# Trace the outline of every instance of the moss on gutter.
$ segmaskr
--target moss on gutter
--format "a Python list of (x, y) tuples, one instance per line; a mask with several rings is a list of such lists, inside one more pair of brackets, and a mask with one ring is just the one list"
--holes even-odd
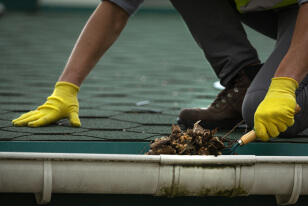
[[(185, 186), (181, 185), (173, 185), (169, 187), (167, 186), (162, 188), (159, 193), (158, 195), (161, 196), (173, 197), (178, 196), (223, 196), (227, 197), (242, 196), (246, 196), (250, 193), (241, 187), (235, 187), (231, 189), (228, 189), (224, 190), (220, 188), (218, 187), (220, 186), (208, 188), (210, 187), (202, 187), (196, 190), (192, 191), (188, 190)], [(190, 167), (194, 168), (211, 169), (222, 169), (229, 168), (236, 169), (236, 166), (224, 165), (183, 165), (180, 167)]]
[(228, 190), (222, 190), (218, 188), (201, 188), (195, 191), (191, 191), (187, 190), (184, 186), (178, 186), (174, 188), (170, 187), (163, 187), (158, 195), (161, 196), (173, 197), (178, 196), (223, 196), (228, 197), (241, 196), (245, 196), (249, 194), (247, 191), (240, 187), (239, 188), (235, 188)]

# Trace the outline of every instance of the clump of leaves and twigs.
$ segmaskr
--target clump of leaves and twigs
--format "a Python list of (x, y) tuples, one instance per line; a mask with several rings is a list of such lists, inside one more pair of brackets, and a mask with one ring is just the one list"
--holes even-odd
[(155, 139), (150, 146), (150, 150), (146, 153), (149, 155), (170, 154), (179, 155), (221, 155), (222, 151), (225, 147), (221, 137), (216, 137), (214, 136), (218, 129), (211, 130), (205, 129), (200, 126), (199, 121), (194, 124), (194, 127), (191, 129), (189, 129), (185, 132), (182, 131), (178, 125), (172, 125), (171, 135)]

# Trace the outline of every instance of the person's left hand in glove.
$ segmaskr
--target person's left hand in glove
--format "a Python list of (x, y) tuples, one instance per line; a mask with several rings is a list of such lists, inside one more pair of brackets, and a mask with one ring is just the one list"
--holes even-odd
[(295, 108), (296, 106), (295, 91), (298, 87), (297, 81), (291, 78), (283, 77), (276, 77), (278, 78), (273, 78), (265, 99), (261, 103), (258, 107), (255, 113), (254, 121), (255, 125), (255, 129), (257, 137), (263, 141), (267, 141), (271, 137), (276, 137), (282, 132), (286, 131), (288, 127), (292, 126), (294, 123)]

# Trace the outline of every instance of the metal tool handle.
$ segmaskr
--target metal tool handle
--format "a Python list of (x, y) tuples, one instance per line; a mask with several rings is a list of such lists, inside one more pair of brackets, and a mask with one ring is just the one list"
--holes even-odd
[[(238, 140), (239, 145), (242, 146), (247, 144), (251, 142), (256, 140), (257, 138), (256, 134), (254, 130), (251, 130), (251, 131), (247, 133)], [(296, 113), (300, 112), (301, 109), (299, 105), (297, 103), (295, 110), (295, 114), (298, 114)]]

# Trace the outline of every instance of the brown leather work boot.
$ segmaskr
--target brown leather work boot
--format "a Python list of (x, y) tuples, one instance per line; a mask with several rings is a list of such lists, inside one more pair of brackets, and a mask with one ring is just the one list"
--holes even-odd
[(190, 108), (182, 109), (179, 115), (178, 124), (185, 129), (192, 128), (195, 122), (202, 120), (199, 124), (203, 127), (207, 129), (213, 129), (217, 128), (222, 129), (231, 129), (237, 124), (242, 121), (242, 106), (243, 100), (247, 90), (251, 83), (251, 80), (247, 76), (244, 69), (226, 86), (226, 88), (219, 93), (213, 103), (211, 103), (208, 107), (204, 108)]

